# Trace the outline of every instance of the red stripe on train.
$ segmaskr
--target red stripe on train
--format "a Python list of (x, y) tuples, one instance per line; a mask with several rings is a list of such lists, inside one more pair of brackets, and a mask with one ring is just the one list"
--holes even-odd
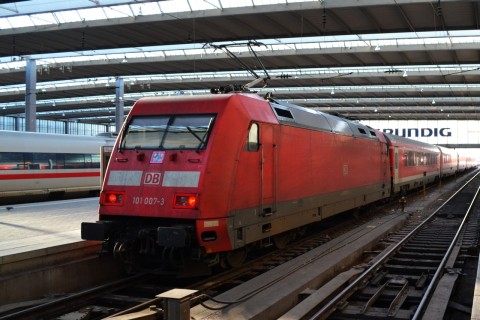
[(100, 173), (97, 171), (95, 172), (82, 172), (60, 173), (43, 173), (21, 174), (16, 174), (0, 175), (0, 180), (10, 180), (33, 179), (45, 179), (70, 178), (93, 177), (100, 177)]

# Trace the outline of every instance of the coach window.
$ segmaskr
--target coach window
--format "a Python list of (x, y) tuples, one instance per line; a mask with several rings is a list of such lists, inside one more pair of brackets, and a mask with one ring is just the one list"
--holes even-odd
[(47, 153), (34, 153), (33, 156), (33, 162), (34, 164), (38, 164), (39, 169), (53, 169), (54, 161), (54, 160), (51, 154)]
[(101, 159), (100, 154), (91, 154), (91, 161), (92, 159), (91, 167), (94, 168), (100, 168), (100, 164), (101, 160), (99, 159)]
[(0, 170), (12, 170), (23, 169), (24, 167), (23, 153), (17, 153), (4, 152), (0, 153)]
[(23, 157), (24, 165), (22, 169), (26, 169), (28, 170), (34, 168), (35, 170), (36, 166), (33, 162), (33, 154), (31, 153), (23, 153)]
[(259, 127), (257, 123), (252, 123), (249, 130), (247, 140), (246, 147), (246, 151), (256, 152), (259, 148)]
[(72, 169), (85, 168), (85, 158), (84, 154), (65, 154), (65, 169)]

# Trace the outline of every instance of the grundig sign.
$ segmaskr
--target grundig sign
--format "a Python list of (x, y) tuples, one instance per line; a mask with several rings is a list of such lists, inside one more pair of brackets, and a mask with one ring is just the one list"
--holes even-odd
[(382, 132), (392, 134), (399, 136), (406, 137), (451, 137), (452, 133), (450, 128), (406, 128), (400, 129), (383, 129)]

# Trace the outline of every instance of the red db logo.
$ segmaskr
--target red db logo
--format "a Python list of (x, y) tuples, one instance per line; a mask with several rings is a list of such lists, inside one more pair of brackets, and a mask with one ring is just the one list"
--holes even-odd
[(144, 184), (149, 185), (156, 185), (160, 184), (161, 173), (153, 172), (146, 172), (144, 178)]

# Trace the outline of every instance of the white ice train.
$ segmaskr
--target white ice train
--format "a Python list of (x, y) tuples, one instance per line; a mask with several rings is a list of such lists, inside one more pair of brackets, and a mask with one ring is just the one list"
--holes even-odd
[(10, 131), (0, 131), (0, 203), (9, 203), (12, 199), (26, 201), (41, 196), (57, 197), (70, 193), (86, 192), (94, 193), (100, 190), (101, 153), (102, 146), (113, 146), (115, 139), (111, 136), (81, 136)]

